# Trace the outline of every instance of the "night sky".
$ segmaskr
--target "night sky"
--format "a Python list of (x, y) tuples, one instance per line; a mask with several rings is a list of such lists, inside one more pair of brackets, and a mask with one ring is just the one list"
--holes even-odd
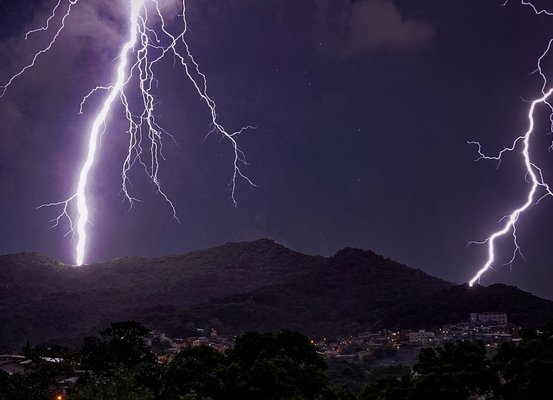
[[(160, 123), (177, 139), (178, 146), (167, 140), (161, 174), (163, 188), (176, 205), (181, 224), (171, 221), (171, 212), (140, 170), (133, 173), (133, 193), (143, 201), (130, 213), (120, 192), (120, 174), (128, 140), (120, 106), (113, 109), (92, 177), (90, 194), (93, 207), (89, 263), (127, 255), (157, 255), (181, 253), (230, 242), (269, 237), (297, 251), (330, 256), (345, 245), (369, 249), (444, 279), (460, 283), (469, 280), (486, 258), (485, 246), (467, 246), (467, 241), (483, 239), (499, 226), (496, 221), (524, 199), (527, 186), (518, 152), (507, 157), (498, 170), (495, 162), (480, 161), (468, 140), (479, 140), (488, 152), (496, 152), (525, 130), (528, 102), (539, 94), (542, 82), (533, 71), (553, 32), (552, 17), (537, 16), (514, 0), (503, 8), (500, 0), (430, 1), (392, 0), (188, 0), (189, 44), (208, 80), (210, 93), (217, 103), (221, 120), (230, 130), (251, 124), (258, 128), (239, 137), (250, 164), (246, 171), (258, 188), (239, 181), (234, 209), (228, 188), (232, 172), (232, 148), (214, 134), (205, 138), (210, 128), (208, 110), (170, 57), (157, 70)], [(127, 31), (124, 0), (81, 0), (57, 44), (0, 99), (0, 254), (35, 250), (71, 264), (73, 244), (65, 225), (50, 230), (48, 221), (56, 216), (57, 209), (35, 209), (39, 204), (63, 200), (73, 193), (89, 127), (101, 94), (78, 116), (80, 99), (94, 86), (110, 82)], [(481, 283), (505, 282), (553, 300), (553, 199), (548, 198), (520, 218), (517, 231), (524, 256), (509, 267), (500, 264), (509, 260), (512, 250), (507, 238), (496, 270), (485, 274)], [(56, 0), (0, 0), (0, 79), (2, 83), (28, 62), (47, 37), (39, 35), (24, 41), (25, 31), (43, 25)], [(553, 181), (553, 157), (547, 114), (542, 110), (532, 146), (548, 180)], [(546, 69), (553, 67), (553, 54), (543, 62)]]

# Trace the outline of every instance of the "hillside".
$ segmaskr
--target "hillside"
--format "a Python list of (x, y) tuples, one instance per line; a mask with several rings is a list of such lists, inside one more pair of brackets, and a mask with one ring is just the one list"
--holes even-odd
[(510, 320), (527, 327), (541, 326), (553, 318), (553, 302), (538, 297), (513, 287), (497, 284), (486, 287), (478, 286), (471, 288), (466, 285), (454, 285), (371, 252), (348, 248), (340, 251), (317, 271), (289, 282), (243, 294), (219, 298), (193, 307), (181, 314), (181, 320), (194, 321), (201, 326), (211, 319), (218, 319), (228, 329), (237, 331), (250, 330), (276, 330), (284, 326), (315, 336), (341, 335), (384, 328), (395, 329), (415, 329), (468, 320), (470, 312), (496, 311), (507, 311)]
[(265, 286), (286, 281), (316, 268), (323, 259), (292, 251), (269, 240), (261, 240), (249, 243), (233, 243), (203, 251), (198, 251), (183, 255), (154, 258), (132, 257), (115, 259), (108, 262), (74, 268), (37, 254), (29, 253), (0, 256), (0, 346), (8, 347), (18, 345), (28, 339), (35, 342), (72, 339), (95, 333), (112, 321), (135, 318), (151, 324), (162, 320), (164, 328), (176, 329), (181, 325), (172, 326), (170, 321), (177, 311), (212, 298), (246, 292)]
[(161, 329), (173, 335), (185, 334), (192, 324), (203, 326), (215, 322), (227, 331), (295, 329), (311, 335), (341, 335), (362, 330), (380, 328), (416, 328), (445, 322), (465, 320), (471, 311), (501, 310), (508, 312), (511, 319), (524, 325), (540, 325), (553, 317), (553, 303), (505, 285), (470, 288), (449, 283), (368, 251), (346, 248), (329, 258), (301, 254), (264, 238), (255, 242), (234, 243), (183, 255), (154, 258), (132, 257), (115, 259), (108, 262), (75, 268), (37, 254), (29, 253), (0, 256), (0, 350), (19, 346), (28, 339), (35, 343), (50, 341), (69, 342), (94, 333), (114, 320), (136, 319), (151, 327)]

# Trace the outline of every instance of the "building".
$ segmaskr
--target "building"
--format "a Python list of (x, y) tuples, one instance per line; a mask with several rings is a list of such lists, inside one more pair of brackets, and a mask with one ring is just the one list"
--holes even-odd
[(22, 356), (16, 355), (0, 355), (0, 370), (1, 370), (11, 375), (16, 374), (24, 373), (26, 369), (31, 365), (31, 361)]
[(412, 343), (423, 344), (429, 343), (434, 341), (435, 333), (433, 332), (428, 332), (424, 330), (420, 330), (416, 332), (412, 332), (408, 333), (409, 343), (414, 344)]
[(470, 322), (474, 323), (491, 324), (489, 323), (504, 324), (504, 325), (508, 324), (507, 314), (503, 312), (485, 312), (481, 313), (470, 313)]

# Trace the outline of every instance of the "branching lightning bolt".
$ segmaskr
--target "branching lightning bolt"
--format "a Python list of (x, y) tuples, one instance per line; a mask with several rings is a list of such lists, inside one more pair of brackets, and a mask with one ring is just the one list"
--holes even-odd
[[(487, 271), (492, 268), (496, 259), (496, 240), (510, 233), (512, 237), (514, 251), (509, 264), (513, 262), (518, 254), (522, 255), (517, 239), (516, 225), (520, 216), (533, 206), (537, 204), (546, 197), (553, 196), (551, 188), (544, 180), (541, 168), (537, 164), (532, 157), (531, 148), (531, 141), (535, 126), (535, 111), (540, 106), (546, 106), (551, 110), (550, 119), (550, 128), (553, 133), (553, 106), (550, 101), (553, 95), (553, 88), (548, 88), (548, 81), (542, 67), (542, 61), (549, 54), (553, 42), (553, 38), (548, 44), (545, 50), (538, 59), (536, 71), (543, 81), (541, 96), (531, 101), (527, 116), (528, 122), (527, 130), (513, 141), (511, 145), (501, 150), (497, 155), (491, 156), (484, 154), (480, 142), (467, 142), (477, 146), (479, 156), (478, 160), (493, 160), (500, 163), (504, 154), (512, 152), (522, 146), (522, 156), (528, 181), (530, 185), (525, 201), (521, 205), (514, 209), (501, 220), (502, 227), (483, 241), (470, 243), (486, 244), (488, 252), (487, 260), (469, 282), (470, 287), (480, 281), (481, 276)], [(529, 7), (538, 15), (542, 14), (553, 16), (551, 12), (537, 7), (530, 2), (522, 0), (521, 4)], [(508, 1), (502, 5), (507, 5)]]
[[(182, 28), (178, 34), (171, 34), (157, 0), (130, 0), (129, 31), (127, 41), (121, 46), (114, 82), (93, 88), (83, 99), (78, 111), (82, 114), (87, 100), (98, 92), (108, 92), (89, 130), (86, 154), (79, 173), (76, 191), (64, 201), (43, 204), (37, 208), (57, 206), (62, 208), (60, 214), (51, 222), (57, 227), (63, 219), (67, 220), (69, 228), (68, 234), (74, 234), (78, 237), (75, 252), (76, 265), (82, 265), (85, 261), (88, 241), (87, 234), (90, 212), (87, 200), (88, 183), (99, 146), (99, 140), (107, 126), (107, 120), (117, 100), (122, 104), (128, 125), (129, 144), (121, 175), (121, 187), (124, 197), (132, 208), (137, 200), (129, 190), (129, 172), (137, 163), (142, 167), (160, 195), (169, 206), (174, 220), (178, 221), (176, 207), (162, 188), (159, 177), (160, 159), (164, 159), (162, 138), (166, 136), (175, 139), (159, 125), (156, 119), (156, 100), (152, 92), (156, 82), (154, 68), (168, 53), (184, 68), (186, 76), (210, 111), (212, 131), (218, 133), (231, 144), (233, 155), (233, 171), (230, 184), (231, 199), (236, 207), (235, 193), (238, 179), (244, 179), (249, 185), (256, 186), (243, 171), (247, 161), (237, 142), (237, 136), (254, 126), (247, 126), (233, 132), (228, 130), (220, 123), (216, 109), (216, 104), (209, 95), (207, 80), (193, 56), (185, 37), (187, 32), (186, 3), (182, 0)], [(4, 95), (16, 79), (35, 66), (39, 58), (51, 49), (64, 29), (72, 10), (80, 0), (59, 0), (53, 9), (44, 26), (27, 32), (26, 39), (32, 34), (52, 31), (52, 24), (63, 7), (59, 28), (54, 31), (48, 44), (34, 55), (32, 60), (0, 87), (0, 98)], [(129, 100), (129, 88), (136, 84), (140, 100), (138, 110), (133, 109)], [(72, 208), (76, 207), (76, 215), (71, 215)]]

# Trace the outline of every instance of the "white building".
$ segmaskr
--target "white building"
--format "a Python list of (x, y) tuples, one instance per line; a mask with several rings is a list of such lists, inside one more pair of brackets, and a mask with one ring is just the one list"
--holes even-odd
[(424, 330), (420, 330), (417, 332), (412, 332), (408, 333), (409, 341), (409, 343), (425, 344), (434, 341), (435, 333), (433, 332), (428, 332)]
[(10, 375), (15, 374), (24, 373), (26, 368), (28, 367), (31, 361), (22, 356), (16, 355), (0, 355), (0, 370), (4, 371)]
[(489, 323), (506, 324), (508, 323), (507, 314), (503, 312), (486, 312), (482, 313), (470, 313), (470, 323)]

